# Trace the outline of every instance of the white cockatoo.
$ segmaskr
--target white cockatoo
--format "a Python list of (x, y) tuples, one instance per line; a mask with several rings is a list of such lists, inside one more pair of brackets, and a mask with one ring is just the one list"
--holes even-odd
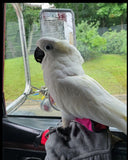
[(85, 73), (82, 67), (82, 64), (84, 61), (80, 53), (74, 46), (69, 44), (66, 40), (61, 40), (54, 38), (45, 37), (38, 40), (37, 43), (37, 48), (35, 52), (35, 57), (37, 61), (41, 63), (43, 71), (43, 75), (46, 87), (47, 87), (51, 96), (55, 101), (57, 106), (60, 110), (62, 115), (62, 123), (63, 127), (67, 127), (70, 121), (76, 118), (87, 118), (107, 126), (115, 127), (122, 131), (126, 134), (127, 129), (126, 116), (126, 105), (122, 102), (110, 94), (95, 80), (89, 76), (85, 74)]

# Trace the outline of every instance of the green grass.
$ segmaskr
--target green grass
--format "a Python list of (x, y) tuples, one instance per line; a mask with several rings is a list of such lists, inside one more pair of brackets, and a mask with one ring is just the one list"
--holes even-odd
[[(84, 68), (86, 74), (87, 74), (96, 80), (108, 91), (112, 94), (126, 94), (126, 56), (114, 55), (110, 54), (112, 55), (104, 55), (100, 57), (87, 62), (83, 64), (83, 68)], [(13, 100), (22, 94), (24, 90), (25, 86), (25, 80), (23, 64), (23, 59), (21, 58), (16, 58), (12, 59), (6, 59), (5, 62), (4, 84), (5, 99), (8, 100)], [(40, 87), (44, 85), (43, 77), (43, 73), (41, 67), (41, 65), (35, 61), (33, 55), (30, 55), (29, 58), (30, 69), (31, 79), (31, 84), (36, 87)]]
[(16, 58), (12, 59), (9, 59), (5, 60), (4, 69), (4, 87), (5, 99), (8, 100), (12, 100), (16, 98), (21, 94), (23, 93), (25, 86), (25, 78), (24, 73), (23, 62), (22, 58)]
[(87, 74), (99, 82), (106, 90), (112, 94), (126, 94), (126, 60), (126, 56), (124, 55), (120, 55), (108, 54), (110, 55), (105, 54), (107, 55), (102, 55), (102, 56), (96, 59), (94, 59), (83, 64), (83, 67), (86, 74)]
[[(4, 86), (5, 100), (13, 100), (20, 96), (24, 91), (25, 87), (25, 78), (24, 65), (23, 58), (21, 57), (17, 57), (19, 58), (7, 59), (5, 60), (4, 69)], [(41, 67), (41, 65), (35, 61), (33, 55), (30, 55), (29, 58), (30, 71), (31, 81), (31, 85), (36, 86), (34, 87), (39, 87), (39, 88), (44, 85), (43, 77), (43, 73)]]

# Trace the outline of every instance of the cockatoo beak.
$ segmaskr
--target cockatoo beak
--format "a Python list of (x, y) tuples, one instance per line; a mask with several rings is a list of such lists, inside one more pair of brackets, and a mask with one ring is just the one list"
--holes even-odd
[(45, 55), (45, 53), (38, 47), (37, 47), (34, 53), (35, 60), (40, 63), (41, 63)]

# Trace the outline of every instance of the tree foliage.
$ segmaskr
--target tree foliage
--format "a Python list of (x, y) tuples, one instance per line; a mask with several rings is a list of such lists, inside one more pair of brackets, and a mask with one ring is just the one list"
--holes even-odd
[[(32, 28), (33, 23), (38, 23), (39, 25), (40, 18), (39, 20), (39, 16), (41, 9), (42, 8), (35, 7), (31, 7), (27, 6), (22, 3), (20, 4), (22, 9), (24, 20), (25, 27), (26, 37), (27, 43), (28, 41), (28, 39), (30, 31)], [(15, 22), (19, 21), (17, 19), (16, 13), (11, 3), (7, 3), (6, 6), (6, 20), (9, 22)]]
[(93, 22), (91, 21), (95, 22), (94, 21), (96, 22), (98, 17), (96, 13), (96, 9), (98, 9), (98, 7), (96, 3), (53, 3), (56, 8), (61, 8), (72, 9), (75, 15), (75, 20), (76, 26), (79, 22), (80, 24), (82, 20), (88, 20), (88, 22)]
[(97, 3), (97, 6), (100, 8), (97, 10), (97, 14), (101, 19), (102, 25), (104, 26), (108, 26), (109, 23), (109, 27), (110, 26), (114, 24), (121, 24), (126, 23), (127, 15), (127, 4), (125, 3)]
[(82, 21), (81, 23), (77, 25), (76, 29), (77, 45), (78, 50), (80, 51), (85, 61), (90, 60), (88, 59), (93, 58), (101, 55), (103, 49), (104, 50), (105, 50), (106, 42), (105, 38), (101, 37), (98, 33), (99, 22), (98, 21), (95, 25), (93, 22), (89, 24), (88, 25), (88, 21)]
[[(121, 24), (123, 30), (123, 24), (127, 23), (127, 4), (125, 3), (51, 3), (57, 8), (65, 8), (72, 9), (75, 15), (75, 24), (81, 23), (82, 20), (85, 21), (87, 20), (89, 25), (92, 21), (93, 22), (96, 24), (98, 20), (100, 22), (99, 27), (108, 27)], [(25, 28), (27, 40), (28, 40), (29, 31), (31, 30), (33, 22), (34, 23), (39, 23), (39, 15), (41, 8), (35, 7), (31, 7), (24, 5), (26, 4), (21, 3), (22, 9), (23, 9), (23, 13), (25, 24)], [(15, 12), (11, 4), (9, 3), (7, 3), (7, 9), (6, 7), (7, 13), (7, 20), (16, 21), (17, 19)]]
[(102, 52), (109, 54), (121, 54), (119, 55), (124, 54), (128, 53), (127, 52), (127, 34), (126, 30), (122, 30), (119, 32), (118, 33), (115, 29), (114, 31), (109, 31), (104, 33), (103, 36), (106, 40), (107, 41), (106, 46), (106, 50)]
[(98, 20), (100, 23), (100, 27), (105, 27), (103, 26), (109, 27), (113, 25), (117, 25), (125, 23), (127, 23), (127, 4), (125, 3), (53, 3), (56, 7), (57, 8), (65, 8), (72, 9), (74, 11), (75, 15), (75, 18), (76, 26), (79, 22), (80, 24), (82, 20), (85, 21), (86, 21), (87, 19), (88, 23), (94, 22), (95, 24)]
[(23, 4), (23, 13), (25, 25), (26, 37), (28, 43), (28, 37), (34, 23), (35, 23), (39, 24), (40, 22), (39, 13), (40, 15), (41, 8), (35, 7), (33, 7), (27, 6)]
[[(115, 51), (111, 48), (115, 48), (117, 44), (117, 46), (122, 46), (120, 49), (119, 54), (126, 53), (126, 31), (123, 31), (118, 34), (117, 32), (110, 32), (106, 33), (102, 38), (98, 33), (98, 27), (108, 27), (121, 24), (123, 30), (123, 24), (128, 22), (126, 21), (127, 15), (127, 4), (125, 3), (54, 3), (55, 7), (58, 8), (72, 9), (75, 15), (76, 30), (77, 44), (78, 48), (81, 52), (85, 60), (86, 60), (91, 57), (96, 56), (101, 53), (101, 50), (105, 52), (105, 53)], [(39, 26), (40, 22), (39, 16), (41, 9), (42, 8), (35, 7), (31, 7), (24, 5), (26, 4), (20, 3), (23, 13), (25, 25), (25, 29), (27, 42), (28, 45), (28, 39), (31, 29), (32, 31), (33, 24), (37, 23)], [(6, 9), (6, 17), (7, 21), (12, 22), (17, 22), (17, 17), (14, 9), (13, 8), (12, 4), (8, 3), (7, 2)], [(120, 37), (122, 37), (125, 40), (121, 41), (120, 42)], [(105, 42), (107, 50), (105, 51)], [(112, 37), (114, 36), (115, 38)]]
[(16, 13), (12, 5), (13, 4), (7, 3), (6, 4), (6, 22), (17, 22), (17, 18)]
[(105, 15), (111, 17), (109, 18), (119, 17), (123, 15), (127, 16), (126, 15), (127, 5), (126, 3), (99, 3), (96, 5), (100, 7), (99, 8), (97, 12), (97, 14), (103, 17)]

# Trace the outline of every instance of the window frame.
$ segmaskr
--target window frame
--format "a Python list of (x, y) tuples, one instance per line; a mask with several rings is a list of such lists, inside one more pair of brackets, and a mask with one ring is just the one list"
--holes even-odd
[[(20, 106), (20, 104), (21, 104), (26, 100), (28, 93), (29, 95), (32, 89), (31, 84), (30, 72), (29, 63), (29, 61), (27, 51), (26, 38), (25, 34), (24, 21), (22, 11), (20, 5), (17, 3), (12, 3), (12, 7), (13, 6), (17, 16), (19, 25), (20, 36), (21, 44), (22, 54), (24, 63), (25, 79), (26, 82), (25, 87), (23, 94), (22, 94), (16, 99), (6, 107), (6, 112), (8, 113), (12, 112)], [(5, 15), (6, 17), (6, 12)]]

